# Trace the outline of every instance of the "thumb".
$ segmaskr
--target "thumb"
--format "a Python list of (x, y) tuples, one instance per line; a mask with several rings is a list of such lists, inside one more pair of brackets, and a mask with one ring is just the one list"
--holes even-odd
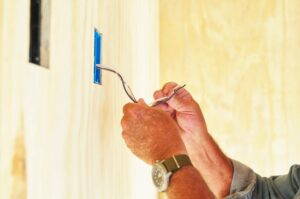
[[(169, 100), (166, 103), (171, 107), (177, 111), (182, 111), (186, 109), (192, 104), (193, 104), (193, 98), (189, 92), (184, 88), (178, 90), (174, 96)], [(168, 92), (165, 94), (168, 96), (172, 95), (173, 90), (172, 90)]]

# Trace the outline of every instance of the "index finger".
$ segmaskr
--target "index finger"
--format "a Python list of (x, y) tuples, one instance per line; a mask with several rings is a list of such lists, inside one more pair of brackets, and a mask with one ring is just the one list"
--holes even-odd
[(174, 82), (169, 82), (165, 84), (162, 89), (162, 92), (166, 95), (170, 94), (174, 89), (174, 88), (178, 86), (178, 84)]

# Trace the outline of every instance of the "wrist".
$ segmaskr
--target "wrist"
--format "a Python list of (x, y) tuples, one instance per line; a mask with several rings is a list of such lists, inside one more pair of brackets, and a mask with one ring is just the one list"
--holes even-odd
[(173, 175), (170, 181), (170, 185), (168, 190), (168, 194), (169, 198), (180, 198), (184, 199), (197, 198), (202, 198), (211, 199), (215, 198), (209, 189), (206, 183), (199, 172), (198, 172), (196, 168), (190, 165), (184, 167), (177, 172)]
[(192, 165), (190, 158), (187, 155), (183, 154), (179, 154), (170, 157), (164, 160), (159, 161), (154, 164), (153, 167), (152, 172), (152, 176), (153, 182), (156, 187), (158, 191), (162, 192), (167, 190), (169, 186), (170, 179), (173, 175), (174, 174), (180, 171), (183, 167), (187, 166)]
[(180, 149), (176, 149), (167, 151), (165, 154), (163, 154), (159, 160), (163, 160), (171, 157), (177, 155), (181, 154), (188, 155), (187, 151), (184, 147), (184, 149), (182, 148)]
[[(181, 138), (173, 141), (174, 142), (170, 141), (168, 143), (162, 144), (158, 146), (166, 146), (163, 148), (164, 147), (159, 147), (155, 150), (158, 152), (159, 152), (155, 157), (154, 155), (153, 163), (157, 162), (158, 161), (164, 160), (171, 157), (175, 155), (182, 154), (183, 154), (187, 155), (188, 153), (183, 141), (182, 142)], [(169, 144), (171, 142), (173, 143), (171, 145)]]
[(191, 138), (191, 139), (185, 141), (189, 155), (194, 165), (201, 174), (206, 181), (209, 186), (216, 196), (225, 196), (228, 192), (230, 190), (231, 182), (233, 174), (233, 168), (231, 160), (225, 155), (211, 136), (208, 132), (204, 133), (196, 139)]

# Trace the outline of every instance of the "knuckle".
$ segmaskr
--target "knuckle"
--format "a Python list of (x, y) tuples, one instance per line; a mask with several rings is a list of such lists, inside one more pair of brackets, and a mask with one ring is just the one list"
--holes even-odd
[(175, 82), (171, 81), (169, 82), (168, 82), (164, 85), (167, 86), (173, 86), (176, 85), (174, 86), (179, 85)]
[(129, 136), (129, 131), (123, 130), (122, 133), (122, 137), (125, 142), (127, 146), (131, 144), (128, 144), (132, 142), (132, 138), (131, 137), (133, 136)]
[(126, 114), (130, 112), (135, 106), (135, 104), (133, 103), (128, 103), (124, 105), (123, 108), (123, 113)]
[(125, 141), (127, 137), (126, 131), (122, 131), (122, 136)]
[(123, 108), (123, 113), (125, 114), (128, 110), (130, 106), (130, 103), (128, 103), (124, 105)]
[(127, 122), (125, 117), (124, 116), (121, 120), (121, 125), (123, 129), (125, 129), (127, 125)]

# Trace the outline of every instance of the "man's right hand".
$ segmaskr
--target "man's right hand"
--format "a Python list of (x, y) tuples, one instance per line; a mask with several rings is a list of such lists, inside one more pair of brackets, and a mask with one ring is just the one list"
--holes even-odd
[[(203, 134), (207, 134), (207, 129), (205, 121), (199, 105), (193, 98), (192, 95), (185, 89), (183, 88), (179, 90), (177, 94), (166, 103), (158, 105), (157, 107), (169, 113), (174, 119), (177, 123), (181, 129), (181, 135), (183, 139), (186, 144), (192, 142), (198, 142), (200, 138), (199, 137)], [(169, 96), (173, 91), (177, 84), (173, 82), (169, 82), (164, 85), (162, 89), (159, 90), (154, 93), (154, 98), (157, 99), (162, 97)]]
[[(230, 190), (233, 173), (233, 167), (231, 161), (220, 149), (208, 132), (202, 112), (198, 104), (186, 89), (179, 89), (175, 96), (165, 103), (158, 106), (157, 107), (169, 113), (177, 123), (181, 129), (180, 134), (189, 155), (194, 165), (202, 175), (207, 184), (217, 198), (223, 198), (229, 194)], [(170, 95), (178, 84), (169, 81), (161, 90), (159, 90), (154, 93), (154, 98), (156, 99)]]

